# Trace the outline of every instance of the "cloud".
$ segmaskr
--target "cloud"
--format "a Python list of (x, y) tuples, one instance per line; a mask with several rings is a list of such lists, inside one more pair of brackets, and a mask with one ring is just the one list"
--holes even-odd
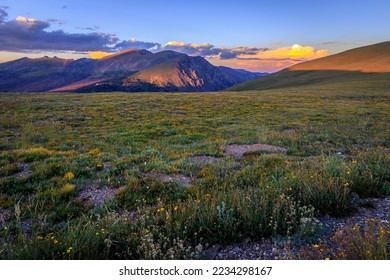
[[(274, 49), (242, 46), (231, 48), (217, 47), (210, 43), (187, 43), (179, 41), (170, 41), (163, 45), (155, 42), (138, 41), (134, 38), (127, 40), (120, 40), (116, 35), (97, 31), (100, 27), (94, 26), (80, 29), (91, 31), (87, 33), (68, 33), (61, 30), (50, 31), (51, 24), (62, 25), (63, 21), (56, 19), (49, 19), (45, 21), (19, 16), (12, 20), (7, 20), (8, 15), (7, 11), (8, 7), (0, 6), (0, 51), (32, 53), (47, 52), (74, 52), (80, 54), (88, 55), (92, 58), (101, 58), (116, 52), (125, 50), (130, 48), (145, 49), (155, 52), (166, 50), (172, 50), (194, 56), (202, 56), (215, 65), (221, 65), (236, 68), (241, 68), (253, 71), (273, 72), (289, 66), (296, 63), (322, 57), (328, 54), (327, 49), (316, 49), (311, 46), (304, 46), (297, 44), (287, 47), (283, 47), (281, 42), (273, 42)], [(337, 42), (324, 42), (319, 45), (330, 45)]]
[(204, 56), (215, 55), (219, 53), (220, 51), (219, 49), (214, 47), (214, 45), (208, 43), (198, 44), (188, 44), (183, 42), (173, 41), (169, 41), (164, 45), (164, 49), (167, 50), (171, 50), (187, 54), (193, 56)]
[(318, 45), (331, 45), (339, 43), (336, 41), (329, 41), (327, 42), (322, 42)]
[(222, 59), (231, 59), (236, 57), (242, 54), (254, 54), (261, 50), (265, 50), (264, 48), (244, 47), (230, 48), (216, 47), (209, 43), (198, 44), (194, 43), (190, 44), (182, 42), (174, 41), (169, 41), (164, 45), (164, 49), (172, 50), (184, 53), (192, 56), (215, 57)]
[(131, 40), (125, 40), (116, 44), (113, 48), (114, 49), (118, 51), (119, 51), (131, 48), (143, 49), (152, 50), (156, 50), (160, 49), (161, 45), (162, 44), (151, 42), (138, 41), (134, 38), (129, 39)]
[(112, 51), (114, 45), (118, 43), (119, 39), (115, 35), (98, 32), (85, 33), (81, 34), (75, 33), (67, 33), (61, 30), (51, 31), (46, 31), (50, 27), (50, 23), (54, 20), (43, 21), (32, 18), (27, 18), (19, 15), (15, 20), (5, 21), (4, 20), (7, 15), (5, 9), (0, 9), (1, 13), (0, 30), (0, 50), (5, 51), (13, 51), (26, 52), (32, 50), (48, 50), (65, 51), (69, 50), (74, 51)]
[(88, 52), (89, 57), (93, 59), (100, 59), (113, 54), (112, 52), (95, 51), (91, 51), (93, 52)]
[(302, 61), (314, 59), (326, 56), (328, 53), (328, 51), (323, 49), (316, 50), (311, 46), (302, 46), (298, 44), (295, 44), (290, 47), (280, 47), (280, 48), (261, 51), (255, 54), (242, 54), (237, 57), (240, 59), (265, 60), (266, 59), (282, 59), (296, 61)]
[(274, 72), (290, 66), (297, 63), (319, 58), (328, 55), (328, 51), (324, 49), (316, 50), (311, 46), (302, 46), (298, 44), (295, 44), (289, 47), (282, 47), (275, 49), (263, 49), (259, 51), (254, 50), (250, 54), (247, 50), (230, 59), (221, 59), (221, 57), (207, 57), (208, 61), (215, 65), (232, 67), (233, 68), (243, 68), (251, 71), (270, 72)]
[(7, 11), (5, 11), (9, 8), (6, 6), (0, 6), (0, 25), (3, 21), (4, 22), (8, 15)]
[(54, 19), (50, 18), (52, 19), (47, 19), (47, 22), (52, 23), (59, 25), (63, 25), (66, 23), (63, 21), (58, 19)]

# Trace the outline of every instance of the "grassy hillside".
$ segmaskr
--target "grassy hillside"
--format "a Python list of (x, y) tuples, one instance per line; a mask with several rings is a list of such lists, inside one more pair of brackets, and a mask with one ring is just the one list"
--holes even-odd
[[(252, 92), (137, 94), (112, 93), (92, 94), (0, 94), (0, 259), (97, 259), (116, 258), (127, 259), (204, 258), (202, 249), (213, 244), (229, 244), (247, 239), (256, 240), (270, 236), (305, 244), (320, 241), (323, 231), (315, 219), (320, 215), (343, 216), (353, 212), (351, 191), (365, 197), (390, 195), (390, 123), (390, 95), (388, 87), (372, 82), (357, 83)], [(248, 152), (239, 157), (225, 154), (231, 144), (257, 144), (267, 144), (285, 148), (287, 152), (268, 151)], [(100, 195), (101, 203), (89, 199)]]
[(349, 83), (369, 81), (376, 81), (381, 84), (390, 80), (390, 41), (378, 44), (372, 45), (354, 49), (330, 56), (294, 65), (279, 72), (245, 82), (232, 87), (227, 90), (232, 91), (259, 90), (263, 89), (280, 88), (313, 85), (321, 85), (341, 83)]

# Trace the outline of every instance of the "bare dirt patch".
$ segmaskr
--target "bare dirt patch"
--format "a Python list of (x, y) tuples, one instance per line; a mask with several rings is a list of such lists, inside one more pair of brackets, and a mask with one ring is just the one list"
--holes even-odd
[(185, 176), (181, 174), (170, 174), (170, 175), (158, 173), (143, 173), (144, 176), (148, 178), (152, 178), (163, 182), (172, 183), (176, 183), (181, 185), (185, 187), (189, 187), (193, 182), (193, 179), (189, 177)]
[(263, 151), (275, 153), (285, 153), (287, 152), (287, 148), (272, 145), (260, 143), (259, 144), (247, 145), (241, 145), (235, 144), (227, 145), (225, 148), (225, 152), (227, 155), (231, 155), (236, 158), (242, 158), (245, 153), (252, 152), (259, 152)]
[(120, 187), (116, 189), (113, 189), (106, 186), (100, 187), (99, 187), (95, 185), (92, 185), (88, 186), (79, 193), (78, 198), (84, 202), (84, 205), (89, 206), (101, 206), (107, 201), (114, 198), (117, 192), (125, 188), (125, 186)]
[(31, 172), (30, 167), (28, 164), (20, 162), (15, 162), (16, 165), (21, 171), (10, 176), (10, 177), (19, 178), (26, 178), (30, 176), (31, 176)]

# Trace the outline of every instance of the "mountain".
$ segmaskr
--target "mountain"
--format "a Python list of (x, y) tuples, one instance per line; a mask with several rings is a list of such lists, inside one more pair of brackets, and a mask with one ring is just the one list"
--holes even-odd
[(141, 71), (129, 77), (123, 81), (122, 86), (129, 88), (133, 91), (196, 91), (200, 92), (209, 91), (218, 91), (229, 87), (242, 81), (258, 77), (258, 74), (240, 70), (236, 70), (225, 67), (216, 67), (211, 64), (201, 57), (193, 57), (185, 55), (180, 55), (169, 61)]
[(44, 57), (37, 59), (24, 58), (0, 64), (0, 91), (8, 91), (37, 92), (42, 91), (59, 92), (66, 91), (83, 92), (106, 91), (218, 91), (223, 90), (231, 86), (253, 78), (259, 77), (263, 73), (255, 73), (223, 67), (214, 66), (201, 57), (193, 57), (173, 51), (164, 51), (157, 53), (152, 53), (146, 50), (130, 49), (96, 60), (84, 58), (76, 60)]
[(314, 60), (294, 65), (281, 71), (236, 85), (228, 89), (230, 91), (236, 91), (255, 90), (301, 86), (316, 84), (345, 83), (359, 81), (390, 81), (390, 41), (385, 42), (353, 49), (337, 54)]

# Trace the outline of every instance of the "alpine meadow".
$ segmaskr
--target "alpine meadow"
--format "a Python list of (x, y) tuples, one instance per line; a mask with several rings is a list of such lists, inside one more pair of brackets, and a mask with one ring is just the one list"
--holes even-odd
[[(0, 6), (0, 260), (239, 260), (389, 260), (390, 253), (390, 42), (382, 37), (357, 40), (347, 39), (321, 43), (313, 30), (308, 44), (268, 43), (261, 41), (244, 41), (246, 45), (228, 44), (219, 32), (220, 48), (210, 43), (199, 44), (170, 41), (164, 45), (158, 30), (171, 30), (179, 38), (188, 38), (183, 26), (169, 25), (171, 19), (161, 20), (161, 28), (157, 26), (151, 42), (119, 39), (124, 31), (119, 28), (115, 34), (102, 32), (117, 23), (85, 28), (71, 26), (92, 26), (93, 15), (82, 23), (68, 13), (72, 6), (67, 4), (51, 16), (50, 7), (46, 8), (51, 20), (39, 20), (15, 15), (18, 5)], [(140, 21), (139, 31), (149, 37), (150, 31), (137, 14), (133, 16)], [(31, 6), (26, 6), (36, 18), (42, 15)], [(202, 36), (187, 26), (189, 36)], [(128, 23), (128, 34), (138, 29)], [(64, 23), (58, 23), (53, 17), (64, 18)], [(278, 40), (269, 34), (269, 43)], [(235, 31), (234, 26), (224, 21), (225, 25)], [(210, 24), (210, 34), (217, 28)], [(324, 40), (332, 35), (323, 32)], [(260, 34), (248, 28), (250, 34)]]

